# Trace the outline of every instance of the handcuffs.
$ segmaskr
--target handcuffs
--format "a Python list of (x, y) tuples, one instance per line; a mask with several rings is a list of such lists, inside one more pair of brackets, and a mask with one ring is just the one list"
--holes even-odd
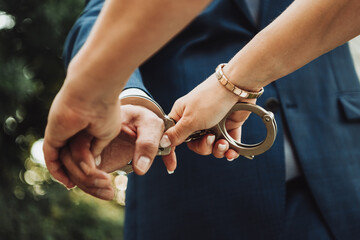
[[(239, 154), (249, 159), (253, 159), (257, 155), (264, 153), (271, 147), (275, 140), (277, 132), (277, 127), (273, 112), (267, 111), (258, 105), (240, 102), (235, 104), (223, 119), (215, 126), (209, 129), (196, 131), (187, 138), (185, 142), (187, 142), (201, 138), (204, 135), (210, 133), (214, 134), (216, 139), (220, 139), (221, 138), (227, 140), (229, 144), (229, 148), (234, 150)], [(245, 144), (237, 141), (230, 136), (227, 131), (225, 125), (226, 120), (233, 112), (241, 110), (253, 112), (261, 118), (267, 130), (266, 138), (261, 142), (254, 144)], [(149, 97), (141, 95), (128, 95), (121, 98), (121, 104), (124, 105), (128, 104), (142, 106), (152, 111), (160, 118), (164, 121), (164, 132), (176, 124), (174, 120), (167, 116), (158, 103)], [(171, 151), (171, 146), (164, 148), (160, 147), (156, 156), (168, 155)], [(132, 161), (130, 161), (127, 166), (119, 170), (129, 173), (133, 171), (132, 165)]]

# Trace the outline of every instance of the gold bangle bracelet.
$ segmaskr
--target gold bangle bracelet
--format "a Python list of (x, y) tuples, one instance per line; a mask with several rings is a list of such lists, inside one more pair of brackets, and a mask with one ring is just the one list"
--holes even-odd
[(258, 98), (263, 94), (264, 90), (263, 88), (258, 92), (250, 92), (243, 90), (239, 88), (230, 81), (225, 75), (223, 71), (223, 67), (227, 65), (224, 63), (218, 65), (215, 71), (215, 74), (220, 83), (224, 86), (230, 91), (234, 93), (236, 95), (242, 98), (247, 99), (253, 99)]

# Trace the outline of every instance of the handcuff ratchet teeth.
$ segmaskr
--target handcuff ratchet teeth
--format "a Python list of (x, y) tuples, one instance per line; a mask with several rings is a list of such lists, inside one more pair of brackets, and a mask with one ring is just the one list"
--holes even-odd
[[(277, 132), (277, 127), (273, 112), (268, 111), (257, 105), (248, 103), (239, 102), (235, 104), (223, 119), (215, 126), (209, 129), (196, 131), (187, 138), (185, 142), (187, 142), (198, 139), (207, 134), (210, 133), (214, 134), (216, 139), (220, 139), (221, 138), (227, 140), (231, 149), (235, 150), (238, 154), (250, 159), (253, 159), (255, 156), (263, 153), (270, 149), (275, 140)], [(248, 111), (256, 114), (261, 118), (267, 130), (267, 134), (264, 140), (255, 144), (246, 144), (237, 141), (230, 136), (225, 127), (226, 120), (234, 111)], [(129, 95), (121, 98), (121, 104), (124, 105), (128, 104), (142, 106), (152, 111), (160, 118), (164, 121), (165, 128), (164, 132), (175, 125), (175, 121), (166, 115), (158, 103), (157, 103), (151, 98), (140, 95)], [(163, 148), (159, 146), (158, 156), (171, 154), (171, 146), (169, 147)]]

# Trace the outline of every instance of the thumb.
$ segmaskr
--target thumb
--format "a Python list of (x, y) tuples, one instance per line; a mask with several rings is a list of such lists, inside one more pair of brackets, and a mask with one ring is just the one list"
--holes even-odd
[[(91, 150), (92, 154), (95, 158), (101, 155), (102, 152), (105, 148), (113, 139), (114, 138), (101, 139), (95, 138), (97, 139), (94, 139), (91, 146)], [(116, 136), (115, 134), (114, 139)]]
[(177, 146), (184, 142), (188, 136), (190, 136), (193, 132), (197, 130), (198, 129), (193, 128), (191, 122), (188, 121), (183, 117), (172, 127), (168, 129), (165, 133), (168, 136), (172, 146)]
[(120, 132), (122, 124), (122, 117), (120, 117), (120, 108), (117, 108), (113, 114), (110, 115), (112, 116), (107, 116), (106, 121), (102, 122), (101, 121), (92, 125), (92, 126), (88, 127), (87, 131), (92, 135), (94, 136), (94, 138), (91, 145), (91, 151), (94, 157), (96, 158), (100, 156), (105, 147), (109, 145), (111, 141), (117, 137)]
[(137, 139), (135, 145), (135, 150), (133, 158), (133, 165), (135, 173), (139, 175), (144, 175), (149, 169), (158, 151), (160, 139), (162, 135), (163, 123), (158, 126), (146, 126), (142, 125), (138, 127), (137, 132)]
[(175, 126), (172, 127), (167, 130), (163, 135), (167, 135), (171, 143), (171, 146), (177, 146), (184, 142), (189, 135), (196, 129), (191, 129), (193, 128), (189, 127), (193, 125), (191, 119), (186, 114), (186, 107), (184, 104), (183, 98), (178, 99), (174, 104), (168, 116), (176, 122)]

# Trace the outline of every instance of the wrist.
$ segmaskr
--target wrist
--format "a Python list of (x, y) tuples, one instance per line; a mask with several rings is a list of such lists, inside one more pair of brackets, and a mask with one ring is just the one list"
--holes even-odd
[(240, 101), (244, 102), (244, 100), (249, 99), (254, 99), (258, 98), (263, 94), (264, 90), (262, 87), (257, 91), (252, 92), (240, 88), (231, 81), (229, 79), (225, 74), (223, 70), (223, 69), (228, 64), (222, 63), (217, 66), (215, 70), (215, 75), (220, 84), (230, 92), (234, 95), (238, 97)]
[(62, 95), (66, 103), (70, 106), (75, 109), (82, 109), (88, 112), (99, 113), (108, 111), (108, 109), (113, 107), (119, 104), (119, 92), (115, 91), (112, 93), (108, 91), (86, 81), (80, 81), (86, 79), (82, 79), (67, 77), (59, 93), (61, 95)]
[(245, 65), (237, 64), (231, 60), (223, 69), (224, 74), (231, 80), (233, 84), (234, 84), (239, 88), (246, 91), (251, 92), (257, 92), (261, 91), (261, 90), (265, 84), (264, 83), (261, 79), (257, 79), (253, 76), (254, 74), (248, 72), (244, 66)]
[[(209, 90), (207, 91), (216, 93), (217, 96), (219, 96), (219, 99), (223, 99), (221, 101), (225, 108), (227, 107), (230, 108), (238, 102), (241, 102), (241, 98), (238, 96), (237, 96), (234, 94), (221, 84), (214, 73), (214, 74), (210, 76), (207, 80), (210, 83), (206, 86), (209, 86)], [(213, 90), (211, 91), (210, 90), (211, 88)]]
[[(67, 92), (73, 97), (80, 99), (84, 101), (93, 102), (103, 102), (109, 104), (113, 104), (118, 101), (118, 97), (126, 82), (126, 81), (130, 75), (126, 77), (118, 76), (114, 74), (109, 73), (105, 74), (94, 65), (86, 61), (78, 61), (74, 57), (74, 60), (69, 65), (66, 78), (64, 82), (63, 89)], [(121, 80), (126, 79), (125, 82)]]

